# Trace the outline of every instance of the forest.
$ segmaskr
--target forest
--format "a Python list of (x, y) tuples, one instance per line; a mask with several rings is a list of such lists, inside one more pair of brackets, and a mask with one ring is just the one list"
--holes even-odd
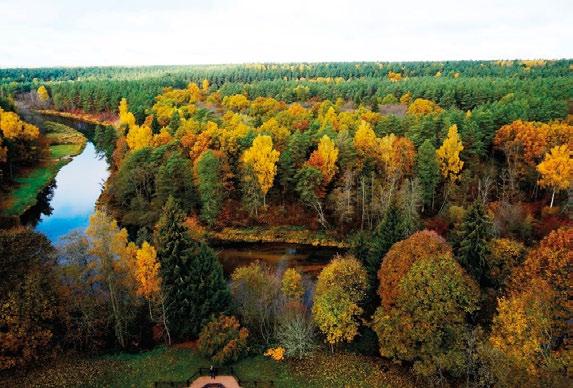
[[(250, 379), (282, 386), (369, 386), (564, 387), (570, 385), (570, 281), (573, 252), (572, 192), (573, 184), (573, 60), (313, 63), (181, 66), (0, 69), (0, 198), (5, 199), (0, 225), (0, 376), (9, 386), (29, 376), (48, 385), (130, 386), (111, 377), (117, 370), (144, 368), (140, 363), (193, 359), (193, 366), (233, 366)], [(22, 192), (23, 176), (46, 170), (48, 180), (85, 147), (87, 137), (110, 168), (86, 230), (73, 230), (54, 242), (21, 221), (16, 191)], [(338, 253), (311, 272), (293, 265), (274, 266), (261, 257), (225, 273), (218, 248), (222, 242), (266, 244), (266, 236), (274, 242), (336, 248)], [(27, 110), (94, 122), (94, 133), (83, 136), (62, 124), (34, 125), (25, 118)], [(139, 385), (181, 380), (193, 370), (151, 372)], [(73, 377), (61, 377), (51, 365), (67, 365)], [(42, 187), (28, 188), (34, 198)]]

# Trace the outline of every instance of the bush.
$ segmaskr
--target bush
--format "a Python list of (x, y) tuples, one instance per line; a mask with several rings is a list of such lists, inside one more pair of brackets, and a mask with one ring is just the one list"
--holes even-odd
[(277, 340), (280, 345), (285, 348), (287, 357), (302, 359), (312, 352), (316, 346), (315, 342), (316, 336), (316, 330), (311, 318), (300, 303), (294, 303), (288, 306), (283, 318), (278, 325), (276, 331)]
[(240, 324), (236, 317), (222, 315), (217, 319), (212, 321), (203, 328), (200, 334), (198, 342), (198, 349), (201, 354), (218, 364), (225, 364), (231, 362), (237, 361), (247, 348), (247, 341), (249, 334), (248, 329), (240, 327)]

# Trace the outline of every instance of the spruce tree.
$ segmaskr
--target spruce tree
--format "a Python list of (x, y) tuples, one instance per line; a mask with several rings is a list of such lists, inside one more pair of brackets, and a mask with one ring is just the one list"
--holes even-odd
[(422, 194), (424, 205), (427, 206), (433, 207), (434, 197), (435, 190), (440, 178), (439, 163), (436, 154), (436, 150), (430, 140), (426, 139), (420, 147), (418, 153), (416, 167), (416, 174), (420, 181), (422, 188)]
[(489, 253), (489, 243), (493, 235), (493, 225), (490, 219), (486, 213), (485, 206), (481, 200), (476, 200), (465, 215), (458, 232), (455, 245), (457, 257), (460, 263), (473, 278), (484, 286), (486, 280), (487, 268), (487, 260)]
[(405, 238), (405, 233), (400, 210), (396, 203), (393, 201), (387, 211), (385, 216), (372, 233), (369, 245), (369, 250), (366, 262), (364, 263), (368, 274), (369, 284), (367, 306), (375, 306), (379, 305), (379, 298), (377, 292), (379, 285), (378, 274), (383, 258), (392, 246), (395, 243)]
[(166, 313), (169, 327), (174, 339), (179, 340), (191, 338), (197, 335), (203, 324), (218, 313), (225, 312), (230, 302), (230, 296), (227, 285), (223, 277), (222, 267), (213, 251), (204, 244), (193, 241), (189, 236), (187, 229), (183, 224), (186, 215), (180, 210), (179, 204), (170, 196), (156, 227), (154, 236), (160, 265), (160, 270), (166, 306)]
[(221, 174), (221, 161), (210, 149), (202, 154), (197, 163), (197, 172), (199, 179), (199, 193), (201, 201), (201, 219), (208, 224), (212, 226), (216, 220), (222, 207), (224, 191)]

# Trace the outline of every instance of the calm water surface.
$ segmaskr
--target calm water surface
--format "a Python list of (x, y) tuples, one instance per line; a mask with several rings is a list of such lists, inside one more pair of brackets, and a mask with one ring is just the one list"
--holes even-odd
[[(76, 229), (84, 230), (88, 225), (90, 216), (94, 211), (96, 202), (101, 192), (103, 184), (109, 176), (108, 164), (90, 140), (83, 151), (58, 172), (53, 183), (38, 195), (38, 204), (22, 215), (22, 223), (33, 226), (40, 232), (46, 235), (52, 242), (57, 243), (59, 238)], [(313, 277), (338, 253), (343, 253), (343, 250), (290, 244), (270, 243), (230, 243), (225, 244), (213, 244), (227, 276), (236, 268), (257, 261), (264, 262), (279, 273), (290, 267), (296, 268), (300, 271)], [(85, 134), (91, 140), (95, 126), (70, 119), (26, 113), (26, 118), (42, 128), (43, 121), (55, 121), (75, 128)]]

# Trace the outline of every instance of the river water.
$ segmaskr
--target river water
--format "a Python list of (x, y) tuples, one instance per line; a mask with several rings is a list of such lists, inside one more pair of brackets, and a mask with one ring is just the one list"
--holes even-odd
[[(73, 127), (86, 135), (88, 142), (83, 152), (62, 168), (58, 173), (53, 183), (38, 195), (38, 203), (21, 217), (22, 224), (33, 226), (38, 231), (46, 235), (53, 243), (57, 243), (60, 238), (73, 230), (84, 230), (88, 225), (90, 216), (93, 212), (104, 183), (109, 175), (109, 166), (102, 154), (97, 151), (93, 143), (94, 125), (66, 118), (39, 115), (28, 112), (20, 113), (27, 120), (42, 128), (44, 121), (54, 121)], [(314, 277), (331, 258), (342, 250), (293, 244), (275, 243), (237, 243), (223, 244), (219, 243), (211, 245), (216, 251), (227, 275), (231, 273), (236, 267), (259, 261), (266, 263), (278, 272), (290, 267), (296, 268), (302, 272)]]

